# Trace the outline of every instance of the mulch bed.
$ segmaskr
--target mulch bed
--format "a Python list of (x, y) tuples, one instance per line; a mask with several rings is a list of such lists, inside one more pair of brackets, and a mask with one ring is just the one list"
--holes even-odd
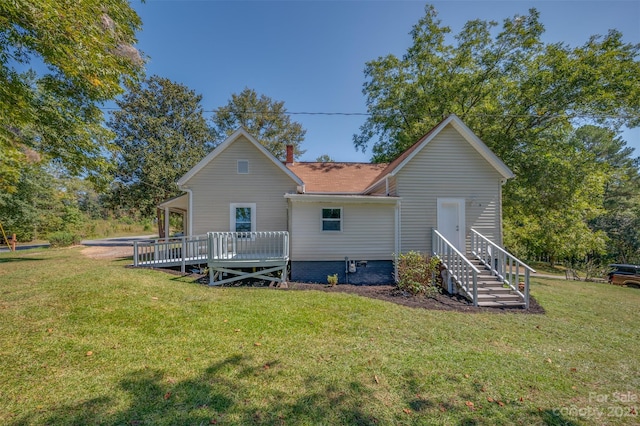
[[(451, 311), (471, 313), (509, 313), (532, 314), (546, 314), (544, 309), (531, 295), (529, 299), (529, 309), (518, 307), (501, 308), (489, 307), (474, 307), (467, 299), (457, 295), (450, 295), (446, 293), (439, 293), (429, 297), (421, 295), (414, 296), (391, 285), (359, 285), (339, 284), (335, 286), (330, 286), (326, 284), (302, 283), (292, 282), (287, 283), (286, 287), (275, 287), (262, 280), (247, 280), (224, 286), (222, 287), (236, 287), (259, 288), (267, 290), (294, 291), (307, 291), (312, 290), (333, 293), (339, 292), (377, 299), (413, 308), (435, 310)], [(149, 268), (175, 275), (184, 275), (192, 277), (197, 284), (208, 285), (209, 279), (207, 275), (191, 274), (184, 274), (179, 271), (166, 268)]]
[(529, 310), (517, 307), (511, 308), (475, 307), (466, 299), (458, 295), (451, 295), (444, 293), (437, 294), (432, 297), (418, 295), (414, 296), (399, 289), (395, 286), (383, 285), (368, 286), (364, 285), (357, 286), (355, 285), (339, 284), (333, 287), (322, 284), (288, 283), (288, 289), (297, 290), (313, 290), (329, 292), (340, 292), (354, 294), (365, 297), (374, 298), (397, 304), (414, 308), (477, 313), (483, 312), (492, 313), (504, 313), (545, 314), (544, 308), (530, 295)]
[[(359, 285), (339, 284), (335, 286), (331, 286), (324, 284), (302, 283), (290, 282), (284, 287), (273, 287), (263, 281), (255, 281), (236, 283), (227, 286), (232, 287), (246, 287), (270, 289), (285, 291), (305, 291), (312, 290), (333, 293), (341, 292), (382, 300), (393, 303), (414, 308), (475, 313), (504, 313), (545, 314), (544, 308), (531, 296), (528, 310), (518, 307), (509, 308), (475, 307), (466, 299), (458, 295), (450, 295), (443, 292), (430, 297), (420, 295), (414, 296), (391, 285)], [(208, 285), (209, 280), (207, 276), (193, 275), (197, 283)]]

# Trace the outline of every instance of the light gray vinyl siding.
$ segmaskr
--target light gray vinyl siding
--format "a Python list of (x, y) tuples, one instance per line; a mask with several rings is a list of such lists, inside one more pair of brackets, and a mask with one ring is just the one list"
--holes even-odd
[(388, 194), (386, 195), (394, 196), (398, 196), (397, 191), (397, 178), (394, 176), (390, 176), (388, 179)]
[(384, 180), (380, 181), (382, 182), (376, 184), (371, 190), (366, 193), (369, 195), (386, 195), (386, 186)]
[(413, 250), (431, 253), (431, 230), (437, 226), (437, 198), (465, 198), (465, 218), (467, 245), (469, 240), (469, 231), (471, 227), (501, 245), (501, 194), (501, 175), (450, 125), (445, 128), (406, 164), (396, 175), (397, 181), (397, 195), (402, 197), (401, 228), (401, 252)]
[[(313, 202), (300, 202), (293, 201), (291, 205), (291, 259), (295, 261), (329, 261), (344, 260), (345, 256), (352, 260), (391, 260), (393, 256), (395, 240), (395, 206), (387, 204), (364, 204)], [(342, 207), (342, 232), (322, 231), (321, 215), (323, 208), (338, 208)]]
[[(296, 192), (296, 183), (250, 142), (242, 136), (229, 146), (206, 166), (190, 179), (187, 186), (193, 191), (193, 234), (197, 235), (212, 231), (230, 231), (230, 203), (256, 203), (256, 231), (280, 231), (287, 230), (287, 202), (283, 194)], [(237, 160), (249, 160), (249, 174), (238, 174)]]
[(371, 195), (383, 195), (396, 196), (397, 194), (396, 180), (395, 176), (389, 176), (387, 180), (383, 179), (372, 188), (368, 193)]

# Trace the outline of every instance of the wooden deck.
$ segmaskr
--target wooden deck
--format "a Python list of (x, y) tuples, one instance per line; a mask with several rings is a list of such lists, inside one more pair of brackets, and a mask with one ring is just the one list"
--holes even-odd
[(211, 232), (205, 235), (156, 240), (150, 243), (134, 243), (134, 267), (180, 267), (184, 273), (187, 265), (207, 265), (209, 271), (210, 285), (219, 285), (249, 278), (257, 278), (281, 283), (286, 281), (286, 272), (289, 259), (289, 234), (285, 231), (268, 232)]

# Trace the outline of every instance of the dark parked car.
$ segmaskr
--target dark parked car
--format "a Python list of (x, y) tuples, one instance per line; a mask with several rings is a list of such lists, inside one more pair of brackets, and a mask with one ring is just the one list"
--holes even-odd
[(608, 274), (608, 279), (610, 284), (631, 286), (636, 287), (640, 287), (640, 265), (620, 264), (611, 264), (610, 267), (613, 268)]

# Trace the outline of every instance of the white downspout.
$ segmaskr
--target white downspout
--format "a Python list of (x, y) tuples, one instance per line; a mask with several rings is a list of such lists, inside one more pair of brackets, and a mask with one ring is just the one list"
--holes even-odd
[(503, 191), (502, 186), (506, 185), (507, 179), (500, 179), (499, 196), (498, 216), (499, 224), (499, 243), (500, 247), (504, 247), (503, 223)]
[(395, 227), (394, 262), (394, 276), (395, 282), (399, 282), (399, 276), (397, 267), (398, 257), (400, 253), (401, 247), (401, 240), (400, 242), (401, 234), (401, 225), (400, 221), (401, 215), (401, 202), (402, 201), (398, 200), (395, 209)]

